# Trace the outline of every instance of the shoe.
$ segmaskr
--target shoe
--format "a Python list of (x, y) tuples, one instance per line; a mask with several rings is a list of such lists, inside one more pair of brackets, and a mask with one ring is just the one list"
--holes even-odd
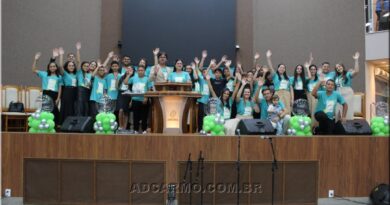
[(142, 134), (147, 134), (147, 131), (143, 131)]

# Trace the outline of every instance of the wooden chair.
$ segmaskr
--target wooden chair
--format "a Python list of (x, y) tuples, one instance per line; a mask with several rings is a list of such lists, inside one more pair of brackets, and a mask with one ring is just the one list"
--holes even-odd
[(2, 94), (2, 112), (1, 114), (3, 126), (3, 130), (6, 131), (26, 131), (28, 130), (28, 126), (27, 119), (28, 118), (30, 114), (23, 112), (8, 112), (8, 110), (10, 102), (21, 102), (25, 104), (23, 99), (22, 98), (23, 94), (22, 93), (22, 89), (18, 86), (11, 85), (2, 86), (1, 92)]
[(38, 109), (37, 105), (38, 106), (35, 102), (36, 102), (37, 98), (41, 96), (42, 95), (42, 91), (40, 87), (29, 86), (31, 87), (25, 87), (25, 108), (26, 112), (34, 112)]
[(366, 117), (366, 109), (365, 98), (365, 94), (360, 92), (355, 92), (353, 100), (354, 106), (353, 105), (354, 111), (354, 119), (365, 119)]

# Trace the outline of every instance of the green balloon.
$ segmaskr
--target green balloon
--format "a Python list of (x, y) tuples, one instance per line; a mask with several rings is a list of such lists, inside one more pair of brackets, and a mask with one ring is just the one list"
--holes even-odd
[(50, 120), (54, 120), (54, 114), (53, 113), (49, 113), (48, 116), (49, 121)]
[(47, 112), (42, 112), (40, 118), (43, 119), (49, 120), (49, 113)]
[(103, 113), (100, 113), (96, 115), (96, 121), (102, 121), (103, 119)]
[(301, 131), (297, 131), (299, 132), (296, 132), (296, 136), (305, 136), (305, 133)]
[(389, 136), (385, 133), (381, 132), (377, 134), (379, 135), (377, 136)]
[(104, 134), (114, 134), (114, 132), (112, 131), (108, 131)]
[(211, 115), (209, 119), (211, 120), (209, 121), (215, 121), (215, 116), (213, 115)]
[(225, 132), (223, 131), (221, 131), (216, 135), (221, 136), (225, 136)]
[(34, 119), (31, 115), (29, 118), (28, 116), (28, 122), (30, 122)]
[(387, 125), (385, 125), (381, 130), (383, 133), (388, 134), (389, 134), (389, 126)]
[(375, 135), (376, 134), (380, 133), (380, 129), (377, 127), (376, 127), (372, 129), (372, 131)]
[(31, 123), (32, 126), (31, 127), (36, 129), (37, 130), (38, 130), (40, 122), (40, 120), (33, 120)]
[(56, 133), (56, 130), (55, 129), (51, 129), (47, 132), (52, 133)]
[(218, 124), (219, 125), (215, 125), (213, 129), (214, 132), (218, 133), (222, 131), (223, 130), (223, 126)]
[(210, 126), (205, 125), (207, 126), (205, 126), (204, 124), (203, 129), (204, 131), (209, 132), (211, 130)]
[(29, 133), (37, 133), (37, 130), (34, 128), (30, 128), (29, 131)]
[(211, 131), (211, 135), (213, 136), (217, 136), (218, 133), (217, 133), (213, 131)]
[(103, 134), (105, 133), (101, 131), (97, 131), (94, 133), (99, 134)]
[(311, 127), (309, 126), (305, 126), (304, 131), (304, 133), (308, 134), (306, 133), (311, 133)]
[(105, 131), (109, 131), (110, 129), (110, 125), (108, 124), (103, 124), (103, 130)]
[(49, 124), (49, 129), (53, 129), (55, 126), (55, 124), (53, 120), (50, 120), (46, 122)]
[(312, 133), (310, 132), (306, 133), (305, 135), (309, 137), (312, 136)]
[(294, 117), (290, 118), (290, 124), (295, 124), (293, 123), (298, 122), (298, 120), (295, 115)]
[(111, 113), (109, 113), (108, 116), (109, 120), (116, 120), (116, 118), (115, 114)]
[(103, 125), (109, 125), (110, 123), (110, 119), (107, 117), (105, 117), (102, 122), (103, 122)]

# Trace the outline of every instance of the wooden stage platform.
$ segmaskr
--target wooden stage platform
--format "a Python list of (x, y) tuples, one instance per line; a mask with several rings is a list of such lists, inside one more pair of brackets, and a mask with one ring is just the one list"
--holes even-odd
[[(97, 184), (111, 183), (108, 180), (114, 180), (111, 189), (118, 191), (119, 187), (115, 183), (120, 184), (124, 179), (124, 195), (128, 192), (126, 185), (142, 177), (164, 183), (177, 183), (181, 181), (188, 154), (192, 152), (192, 160), (196, 162), (200, 149), (204, 154), (206, 166), (205, 171), (205, 181), (216, 182), (229, 178), (234, 183), (235, 171), (235, 161), (237, 157), (237, 137), (232, 136), (220, 137), (193, 135), (167, 135), (163, 134), (131, 135), (57, 134), (37, 134), (4, 132), (1, 136), (2, 179), (1, 184), (1, 193), (6, 189), (12, 189), (12, 197), (23, 197), (28, 201), (39, 200), (42, 194), (32, 190), (39, 183), (45, 189), (52, 190), (51, 203), (62, 202), (72, 197), (65, 189), (69, 190), (84, 186), (80, 184), (68, 184), (74, 179), (81, 179), (90, 178), (91, 191), (80, 197), (90, 197), (89, 201), (91, 204), (110, 199), (98, 194), (103, 194), (103, 190)], [(290, 191), (301, 188), (306, 192), (313, 190), (315, 201), (311, 198), (303, 204), (317, 204), (316, 199), (327, 197), (330, 189), (335, 190), (335, 194), (339, 196), (354, 197), (368, 196), (373, 187), (380, 183), (389, 183), (389, 137), (353, 136), (275, 137), (273, 139), (277, 159), (280, 161), (279, 172), (277, 183), (282, 184), (276, 189), (283, 193), (276, 196), (281, 204), (302, 204), (293, 196), (289, 196)], [(242, 136), (241, 143), (242, 176), (244, 181), (249, 182), (260, 181), (263, 185), (264, 193), (268, 193), (272, 156), (268, 140), (255, 136)], [(206, 195), (211, 204), (230, 204), (218, 202), (229, 199), (216, 194)], [(145, 197), (133, 195), (121, 199), (122, 204), (137, 204), (135, 201)], [(262, 204), (252, 195), (244, 195), (242, 204)], [(158, 201), (167, 199), (164, 193), (154, 198)], [(304, 190), (306, 181), (315, 187)], [(50, 178), (55, 180), (47, 180), (47, 185), (40, 181), (40, 177), (44, 180)], [(192, 171), (194, 176), (197, 168), (195, 163)], [(50, 185), (59, 188), (54, 190), (50, 189)], [(125, 178), (116, 178), (122, 173)], [(157, 202), (143, 203), (146, 204), (159, 204)], [(66, 204), (72, 204), (72, 200), (68, 200)], [(182, 195), (183, 205), (186, 196)], [(268, 195), (262, 200), (269, 199)]]

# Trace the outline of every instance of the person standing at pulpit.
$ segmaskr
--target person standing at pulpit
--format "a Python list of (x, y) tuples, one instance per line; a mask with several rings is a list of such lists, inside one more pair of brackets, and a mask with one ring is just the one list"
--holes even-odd
[[(147, 129), (147, 123), (149, 108), (147, 101), (148, 103), (148, 98), (147, 98), (143, 96), (136, 96), (132, 97), (132, 107), (134, 114), (134, 121), (133, 119), (135, 133), (138, 133), (140, 124), (139, 122), (142, 121), (141, 124), (141, 129), (142, 129), (141, 133), (145, 134)], [(130, 74), (127, 74), (125, 79), (124, 80), (124, 84), (133, 86), (132, 87), (132, 92), (136, 94), (145, 94), (152, 86), (151, 87), (151, 82), (149, 80), (145, 75), (145, 67), (141, 65), (139, 65), (137, 72), (138, 74), (130, 78)]]
[(341, 104), (343, 106), (342, 119), (340, 119), (344, 122), (346, 118), (346, 114), (348, 109), (348, 106), (344, 99), (338, 91), (335, 91), (335, 84), (334, 80), (330, 79), (326, 81), (326, 91), (319, 91), (319, 88), (323, 82), (319, 81), (314, 88), (311, 94), (319, 100), (316, 107), (315, 116), (316, 120), (320, 123), (316, 133), (321, 134), (334, 134), (335, 122), (335, 111), (337, 103)]
[(164, 52), (160, 52), (160, 50), (161, 49), (157, 48), (153, 50), (154, 58), (155, 63), (151, 70), (149, 77), (150, 81), (157, 82), (167, 82), (169, 74), (172, 72), (172, 68), (168, 67), (167, 64), (168, 55)]
[(188, 73), (182, 71), (183, 67), (183, 62), (181, 59), (177, 59), (175, 63), (173, 72), (170, 73), (168, 77), (168, 81), (170, 82), (177, 83), (190, 83), (191, 81), (191, 79)]

